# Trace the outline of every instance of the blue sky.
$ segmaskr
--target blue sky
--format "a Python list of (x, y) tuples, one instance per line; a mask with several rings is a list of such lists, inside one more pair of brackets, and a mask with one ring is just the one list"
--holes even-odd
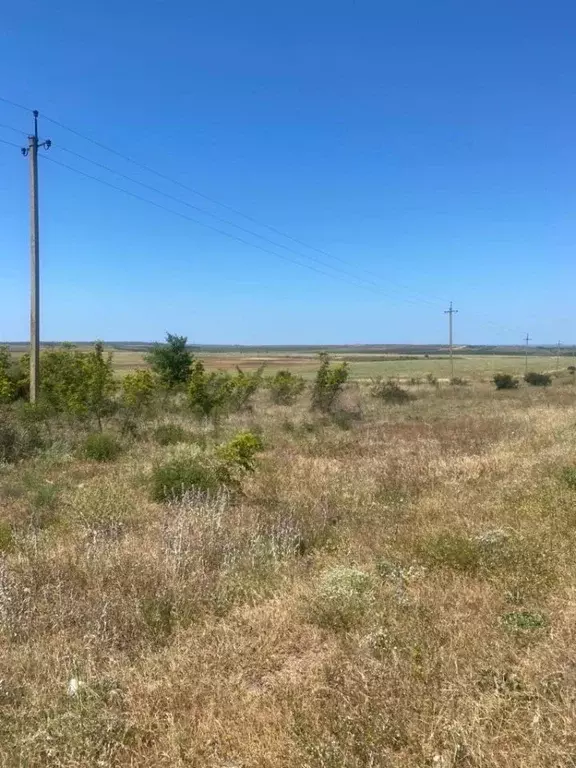
[[(25, 9), (5, 3), (0, 31), (0, 96), (40, 111), (41, 134), (55, 143), (41, 163), (42, 331), (43, 339), (159, 339), (167, 329), (204, 343), (295, 343), (442, 342), (446, 336), (445, 308), (451, 298), (457, 307), (455, 341), (473, 343), (517, 343), (528, 329), (536, 342), (576, 342), (576, 319), (573, 308), (576, 178), (575, 5), (570, 2), (367, 0), (160, 2), (32, 2)], [(0, 142), (0, 339), (25, 339), (28, 333), (28, 183), (26, 162), (16, 148)], [(48, 161), (50, 157), (321, 272), (304, 268), (88, 179)], [(257, 220), (258, 224), (135, 166), (47, 120), (47, 116)], [(250, 235), (65, 152), (70, 150), (254, 232)], [(0, 123), (28, 132), (32, 120), (26, 112), (0, 101)], [(0, 139), (20, 144), (26, 137), (0, 126)], [(259, 224), (269, 224), (307, 245), (284, 238)], [(258, 239), (258, 233), (287, 248)]]

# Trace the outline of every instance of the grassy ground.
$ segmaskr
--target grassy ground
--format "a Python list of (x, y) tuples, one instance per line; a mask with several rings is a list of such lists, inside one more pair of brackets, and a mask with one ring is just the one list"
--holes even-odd
[[(123, 452), (115, 462), (100, 463), (77, 458), (78, 429), (63, 421), (50, 425), (50, 445), (38, 455), (0, 468), (0, 766), (73, 768), (96, 766), (259, 768), (553, 767), (576, 766), (574, 629), (576, 613), (576, 393), (567, 376), (546, 389), (524, 387), (499, 394), (481, 381), (465, 387), (414, 387), (415, 400), (399, 407), (375, 401), (365, 387), (351, 384), (341, 405), (353, 418), (322, 419), (310, 414), (306, 395), (292, 407), (273, 406), (263, 391), (251, 412), (230, 417), (215, 433), (172, 400), (123, 442)], [(170, 422), (185, 430), (181, 438), (211, 446), (248, 427), (261, 433), (266, 448), (236, 494), (195, 495), (168, 504), (151, 501), (147, 479), (155, 463), (199, 449), (187, 444), (160, 446), (156, 427)]]
[[(348, 359), (352, 379), (359, 379), (376, 377), (425, 378), (427, 374), (448, 379), (452, 373), (448, 355), (428, 359), (423, 356), (416, 356), (412, 359), (399, 359), (391, 354), (375, 360), (373, 355), (334, 355), (334, 359)], [(253, 370), (264, 364), (267, 375), (282, 369), (289, 369), (311, 379), (317, 368), (317, 357), (313, 355), (286, 354), (216, 353), (200, 353), (201, 358), (209, 369), (231, 370), (238, 366), (245, 370)], [(469, 379), (488, 380), (498, 371), (523, 376), (525, 364), (523, 356), (501, 355), (467, 355), (455, 354), (455, 375)], [(119, 374), (145, 366), (142, 353), (128, 350), (114, 350), (115, 367)], [(536, 371), (553, 371), (557, 365), (554, 357), (533, 355), (529, 360), (529, 369)], [(560, 363), (562, 368), (571, 363), (571, 358), (563, 358)]]

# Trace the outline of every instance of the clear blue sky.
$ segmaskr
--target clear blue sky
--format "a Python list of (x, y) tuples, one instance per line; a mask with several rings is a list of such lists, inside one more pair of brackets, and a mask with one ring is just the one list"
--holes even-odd
[[(58, 0), (49, 4), (32, 1), (23, 6), (4, 4), (0, 32), (0, 96), (41, 111), (41, 134), (54, 140), (48, 156), (283, 255), (332, 274), (332, 270), (305, 257), (313, 257), (380, 286), (362, 285), (344, 274), (335, 279), (277, 258), (80, 176), (41, 157), (42, 331), (43, 339), (159, 339), (166, 330), (184, 333), (194, 342), (273, 343), (440, 342), (446, 338), (445, 304), (452, 298), (457, 306), (456, 342), (516, 344), (527, 329), (537, 342), (576, 342), (574, 303), (576, 222), (576, 5), (568, 0), (485, 0), (481, 4), (454, 0), (332, 0), (169, 2), (122, 0), (87, 3)], [(27, 163), (12, 146), (0, 143), (0, 339), (25, 339), (28, 333), (28, 262)], [(319, 254), (140, 169), (42, 118), (42, 113), (330, 255)], [(301, 252), (299, 256), (135, 185), (64, 152), (65, 147)], [(0, 101), (0, 122), (28, 132), (32, 121), (25, 112)], [(0, 127), (0, 140), (26, 142), (14, 132)]]

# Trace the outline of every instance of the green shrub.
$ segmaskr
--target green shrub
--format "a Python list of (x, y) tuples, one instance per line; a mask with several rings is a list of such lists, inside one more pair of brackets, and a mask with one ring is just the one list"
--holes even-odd
[(496, 373), (493, 378), (493, 381), (497, 390), (508, 390), (517, 389), (519, 384), (519, 380), (510, 374), (504, 373)]
[(18, 459), (18, 449), (19, 437), (18, 432), (14, 426), (8, 423), (0, 423), (0, 462), (10, 463)]
[(187, 337), (167, 333), (165, 344), (155, 344), (150, 352), (144, 357), (165, 386), (172, 388), (184, 384), (189, 380), (191, 368), (195, 357), (186, 349)]
[(309, 603), (309, 610), (311, 621), (321, 626), (336, 630), (345, 630), (351, 628), (366, 612), (372, 603), (373, 593), (373, 582), (370, 575), (356, 568), (341, 566), (337, 566), (326, 571), (322, 574)]
[(152, 373), (148, 370), (136, 370), (125, 375), (121, 383), (122, 393), (122, 402), (124, 406), (138, 413), (150, 407), (152, 403), (157, 389), (156, 382)]
[(194, 442), (194, 435), (180, 425), (174, 424), (161, 424), (153, 431), (153, 438), (159, 445), (166, 446), (181, 443), (187, 443)]
[(229, 401), (225, 405), (226, 409), (232, 411), (242, 411), (250, 408), (252, 398), (262, 383), (263, 365), (258, 370), (248, 374), (237, 367), (235, 376), (230, 377), (230, 388)]
[(569, 466), (562, 469), (561, 477), (566, 486), (572, 490), (576, 490), (576, 467), (572, 466)]
[(387, 380), (380, 378), (372, 380), (370, 391), (372, 396), (387, 403), (396, 404), (403, 404), (411, 401), (415, 399), (413, 395), (404, 389), (391, 379)]
[(525, 382), (533, 386), (541, 386), (543, 387), (551, 385), (552, 378), (549, 374), (534, 372), (527, 372), (524, 377)]
[(225, 465), (200, 454), (184, 456), (177, 456), (155, 466), (150, 477), (151, 496), (154, 501), (163, 502), (181, 498), (191, 491), (197, 491), (208, 494), (216, 493), (221, 487), (229, 487), (233, 485), (231, 476)]
[(189, 403), (195, 413), (208, 418), (216, 418), (223, 413), (229, 405), (234, 388), (231, 375), (224, 372), (213, 372), (207, 373), (201, 361), (196, 361), (192, 366), (188, 390)]
[(570, 365), (567, 367), (567, 371), (573, 376), (575, 373), (576, 375), (576, 366), (572, 365)]
[(331, 365), (329, 355), (324, 352), (319, 355), (320, 362), (320, 366), (317, 372), (312, 393), (312, 408), (326, 413), (331, 411), (335, 404), (349, 376), (349, 371), (347, 363), (343, 362), (337, 365)]
[(516, 611), (505, 614), (502, 618), (504, 625), (510, 629), (518, 631), (529, 631), (544, 628), (547, 624), (547, 620), (544, 615), (536, 612), (532, 612), (523, 610), (525, 611)]
[(438, 378), (431, 373), (426, 374), (426, 380), (429, 385), (436, 387), (438, 386)]
[(238, 467), (245, 471), (254, 472), (254, 458), (256, 453), (263, 450), (263, 443), (260, 437), (252, 432), (249, 431), (239, 432), (239, 433), (228, 442), (220, 446), (217, 450), (218, 457), (227, 465), (233, 467)]
[(474, 571), (480, 566), (481, 558), (481, 550), (476, 541), (460, 534), (447, 532), (443, 532), (422, 541), (418, 548), (419, 557), (429, 566), (446, 567), (464, 571)]
[(0, 520), (0, 553), (4, 552), (4, 553), (12, 551), (14, 544), (14, 539), (12, 527), (7, 521)]
[(102, 418), (113, 410), (114, 403), (112, 397), (116, 389), (116, 383), (113, 373), (111, 352), (105, 357), (102, 343), (98, 341), (90, 352), (82, 352), (72, 345), (66, 344), (59, 348), (49, 349), (42, 353), (40, 363), (42, 372), (41, 385), (41, 395), (44, 402), (55, 412), (68, 412), (76, 416), (95, 418), (99, 429), (102, 430)]
[(87, 436), (83, 444), (83, 453), (86, 458), (94, 461), (107, 462), (115, 460), (121, 452), (121, 447), (117, 439), (112, 435), (107, 433), (97, 432)]
[(461, 377), (452, 377), (450, 380), (450, 384), (453, 386), (467, 386), (469, 382), (465, 379)]
[(306, 382), (302, 376), (295, 374), (288, 370), (279, 370), (273, 377), (268, 380), (268, 387), (270, 391), (272, 402), (278, 405), (292, 405), (302, 393), (306, 386)]

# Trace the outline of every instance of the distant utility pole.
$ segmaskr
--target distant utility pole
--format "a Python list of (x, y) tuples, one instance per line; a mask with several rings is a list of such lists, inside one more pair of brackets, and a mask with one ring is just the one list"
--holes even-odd
[(529, 372), (528, 371), (528, 355), (529, 343), (531, 340), (531, 336), (530, 338), (528, 332), (524, 340), (525, 342), (525, 373)]
[(22, 149), (22, 154), (30, 158), (30, 251), (31, 285), (30, 343), (30, 403), (36, 403), (39, 392), (40, 309), (39, 251), (39, 221), (38, 198), (38, 150), (39, 146), (49, 149), (51, 145), (50, 139), (39, 144), (38, 133), (38, 111), (34, 109), (34, 134), (29, 136), (29, 146)]
[(450, 302), (449, 309), (443, 313), (448, 314), (449, 318), (449, 347), (450, 357), (451, 375), (451, 379), (454, 379), (454, 369), (453, 346), (453, 315), (459, 311), (452, 308), (454, 303)]

